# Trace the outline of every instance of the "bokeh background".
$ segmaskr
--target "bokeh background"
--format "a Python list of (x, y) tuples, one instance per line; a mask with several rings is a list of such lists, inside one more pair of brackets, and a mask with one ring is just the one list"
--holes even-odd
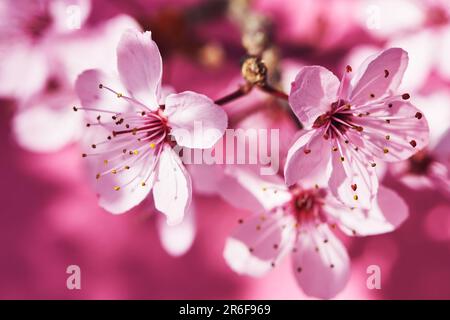
[[(78, 144), (72, 143), (52, 152), (30, 151), (19, 143), (13, 127), (14, 118), (21, 109), (20, 98), (3, 95), (0, 106), (0, 299), (11, 299), (307, 299), (294, 280), (288, 259), (266, 277), (256, 279), (237, 275), (228, 268), (222, 256), (225, 239), (235, 226), (238, 219), (250, 213), (236, 209), (222, 200), (219, 195), (194, 194), (197, 213), (198, 233), (191, 249), (182, 257), (171, 257), (161, 246), (150, 204), (146, 203), (123, 215), (114, 216), (97, 207), (97, 198), (87, 180)], [(290, 81), (300, 65), (322, 64), (339, 75), (348, 61), (357, 61), (363, 53), (399, 45), (409, 51), (412, 70), (406, 76), (409, 80), (405, 85), (413, 97), (418, 96), (427, 103), (436, 92), (446, 94), (450, 89), (450, 76), (446, 60), (442, 58), (450, 40), (450, 12), (448, 1), (402, 0), (373, 1), (357, 0), (131, 0), (93, 0), (90, 14), (82, 28), (95, 28), (116, 16), (125, 14), (134, 18), (143, 29), (150, 30), (162, 53), (164, 65), (164, 82), (179, 90), (192, 90), (217, 98), (233, 89), (240, 76), (240, 63), (246, 52), (242, 43), (243, 35), (251, 33), (237, 11), (243, 6), (256, 15), (264, 18), (264, 30), (270, 50), (267, 59), (273, 58), (274, 69), (281, 70), (279, 84)], [(450, 299), (450, 198), (433, 188), (411, 189), (388, 171), (382, 182), (393, 188), (405, 198), (410, 208), (410, 218), (396, 231), (387, 235), (344, 240), (352, 259), (351, 281), (337, 299)], [(227, 107), (233, 123), (262, 112), (261, 117), (275, 127), (289, 116), (268, 110), (266, 101), (258, 96), (246, 98)], [(66, 267), (74, 264), (81, 267), (81, 290), (68, 290), (66, 286)], [(381, 290), (371, 290), (366, 287), (367, 269), (371, 265), (378, 265), (382, 271)], [(450, 120), (443, 114), (437, 125), (446, 125)], [(450, 110), (450, 99), (437, 102)], [(25, 83), (33, 70), (20, 74)], [(6, 40), (0, 36), (0, 47), (6, 46)], [(295, 128), (295, 122), (281, 128)], [(37, 133), (30, 130), (30, 137)]]

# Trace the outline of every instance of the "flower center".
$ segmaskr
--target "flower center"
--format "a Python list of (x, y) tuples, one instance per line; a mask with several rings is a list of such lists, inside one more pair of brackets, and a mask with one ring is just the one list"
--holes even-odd
[(113, 137), (124, 136), (124, 135), (131, 136), (129, 135), (137, 136), (137, 142), (150, 142), (150, 146), (153, 148), (165, 141), (168, 136), (171, 128), (168, 126), (167, 119), (159, 109), (157, 112), (142, 112), (140, 115), (127, 117), (113, 116), (114, 123), (123, 129), (122, 130), (113, 130), (112, 133)]
[(433, 162), (434, 160), (425, 150), (421, 150), (414, 155), (410, 158), (409, 159), (409, 171), (414, 174), (420, 175), (422, 174), (426, 174), (430, 166)]
[(354, 129), (362, 132), (363, 128), (353, 123), (353, 114), (348, 112), (351, 109), (350, 105), (343, 100), (335, 101), (331, 106), (331, 110), (319, 116), (315, 121), (312, 128), (325, 128), (324, 139), (332, 138), (336, 138), (345, 135), (348, 129)]
[(28, 20), (26, 22), (24, 26), (23, 26), (25, 33), (29, 34), (33, 39), (36, 39), (41, 38), (50, 27), (52, 23), (52, 19), (50, 15), (47, 13), (42, 13), (33, 16)]
[(294, 216), (298, 224), (301, 225), (310, 222), (314, 222), (318, 219), (322, 220), (321, 217), (321, 208), (324, 202), (323, 201), (326, 192), (325, 189), (315, 188), (317, 189), (303, 189), (298, 186), (294, 186), (291, 190), (292, 198), (291, 202), (286, 209), (286, 211)]

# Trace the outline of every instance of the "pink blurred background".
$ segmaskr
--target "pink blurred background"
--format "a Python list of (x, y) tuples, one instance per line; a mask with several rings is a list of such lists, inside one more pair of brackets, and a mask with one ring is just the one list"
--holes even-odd
[[(161, 247), (149, 205), (144, 204), (124, 215), (114, 216), (98, 207), (96, 197), (87, 181), (78, 147), (73, 144), (53, 153), (34, 153), (17, 146), (11, 125), (17, 103), (5, 97), (0, 103), (0, 165), (1, 169), (0, 190), (1, 203), (0, 226), (0, 299), (307, 299), (296, 283), (287, 260), (267, 276), (259, 279), (239, 276), (228, 268), (222, 257), (225, 239), (235, 226), (238, 218), (249, 214), (235, 209), (216, 196), (194, 195), (198, 212), (198, 233), (192, 248), (182, 257), (172, 258)], [(450, 299), (450, 200), (433, 190), (411, 190), (388, 174), (383, 182), (405, 198), (410, 208), (410, 217), (397, 231), (386, 235), (344, 240), (352, 259), (352, 275), (346, 289), (338, 295), (337, 299)], [(218, 98), (239, 74), (239, 60), (245, 52), (241, 49), (239, 31), (223, 14), (223, 1), (213, 1), (215, 10), (207, 11), (206, 18), (193, 13), (201, 0), (106, 1), (94, 1), (87, 25), (98, 24), (118, 14), (130, 14), (145, 28), (150, 28), (164, 58), (165, 82), (179, 90), (192, 90)], [(284, 58), (303, 64), (322, 64), (338, 74), (349, 55), (357, 49), (368, 45), (382, 48), (392, 41), (416, 35), (428, 28), (429, 23), (398, 30), (390, 26), (382, 8), (378, 28), (369, 25), (373, 1), (331, 1), (258, 0), (253, 3), (254, 9), (270, 16), (275, 26), (275, 40)], [(449, 90), (449, 79), (429, 66), (426, 85), (416, 86), (413, 93), (433, 92), (437, 90)], [(198, 50), (209, 44), (219, 45), (221, 57), (218, 65), (200, 64)], [(81, 290), (68, 290), (66, 286), (68, 265), (78, 265), (81, 269)], [(371, 265), (381, 266), (381, 290), (368, 290), (366, 268)], [(190, 11), (189, 29), (176, 17)], [(435, 1), (419, 1), (423, 12)], [(441, 23), (450, 29), (449, 17)], [(410, 52), (411, 57), (419, 56), (418, 52)]]

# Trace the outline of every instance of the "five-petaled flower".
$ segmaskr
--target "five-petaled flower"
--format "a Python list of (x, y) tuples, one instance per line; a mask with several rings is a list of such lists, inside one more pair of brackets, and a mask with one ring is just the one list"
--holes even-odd
[[(90, 141), (90, 151), (82, 154), (88, 161), (96, 182), (100, 205), (112, 213), (121, 213), (140, 203), (152, 189), (155, 207), (167, 216), (167, 222), (172, 225), (180, 223), (190, 204), (191, 196), (191, 180), (181, 161), (178, 154), (173, 148), (176, 145), (189, 148), (210, 148), (221, 137), (227, 126), (227, 117), (225, 112), (210, 99), (203, 95), (188, 91), (177, 94), (171, 94), (161, 87), (162, 61), (157, 45), (151, 38), (151, 32), (142, 33), (132, 30), (124, 32), (117, 49), (117, 66), (120, 79), (106, 75), (98, 70), (88, 70), (80, 75), (76, 84), (76, 89), (81, 101), (82, 108), (74, 107), (75, 110), (86, 110), (89, 121), (87, 125), (91, 131), (86, 136)], [(202, 126), (203, 134), (195, 131), (194, 121)]]
[(399, 95), (393, 94), (399, 86), (408, 62), (408, 55), (403, 49), (392, 48), (369, 58), (364, 62), (355, 76), (351, 77), (352, 68), (348, 65), (341, 82), (331, 72), (321, 66), (309, 66), (301, 69), (292, 85), (289, 101), (294, 112), (306, 129), (289, 150), (284, 172), (286, 184), (293, 185), (299, 181), (308, 180), (318, 184), (326, 183), (333, 194), (352, 207), (369, 208), (377, 194), (378, 184), (375, 168), (378, 161), (394, 162), (407, 159), (428, 144), (428, 124), (422, 113), (408, 101), (410, 96), (407, 92)]
[[(234, 175), (241, 187), (240, 192), (247, 201), (246, 208), (256, 210), (254, 215), (246, 219), (240, 219), (238, 228), (227, 240), (224, 251), (224, 257), (231, 268), (238, 273), (253, 276), (261, 276), (280, 263), (281, 259), (290, 253), (292, 257), (292, 267), (299, 285), (307, 295), (323, 298), (332, 298), (344, 288), (350, 276), (350, 261), (345, 247), (332, 231), (337, 228), (351, 236), (365, 236), (385, 233), (395, 230), (408, 216), (408, 208), (404, 201), (392, 190), (380, 186), (378, 196), (374, 199), (371, 210), (350, 208), (330, 194), (326, 188), (310, 185), (296, 184), (288, 188), (274, 177), (270, 180), (262, 180), (259, 176), (244, 170), (235, 170)], [(235, 200), (236, 205), (241, 205), (241, 200)], [(251, 195), (255, 201), (250, 201)]]

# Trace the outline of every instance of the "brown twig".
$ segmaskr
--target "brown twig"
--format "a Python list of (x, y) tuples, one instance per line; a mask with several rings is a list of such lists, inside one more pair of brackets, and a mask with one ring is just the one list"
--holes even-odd
[(239, 88), (235, 91), (215, 101), (215, 104), (220, 105), (224, 105), (237, 99), (247, 95), (253, 89), (253, 85), (252, 85), (248, 83), (247, 84), (239, 86)]

